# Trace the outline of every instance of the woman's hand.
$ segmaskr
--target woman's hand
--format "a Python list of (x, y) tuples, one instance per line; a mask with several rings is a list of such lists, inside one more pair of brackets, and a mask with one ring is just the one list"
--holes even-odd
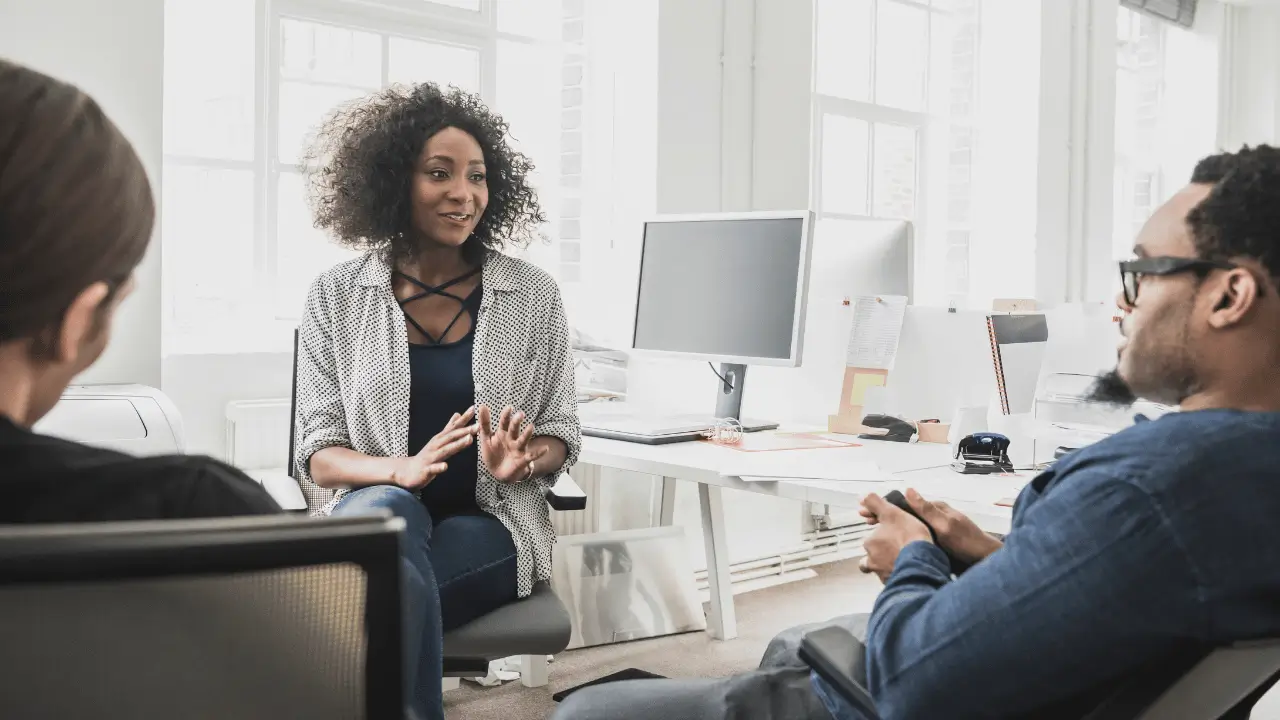
[(535, 429), (531, 422), (521, 431), (521, 425), (525, 418), (524, 413), (508, 406), (500, 413), (497, 429), (493, 429), (489, 407), (481, 405), (478, 412), (479, 420), (480, 454), (485, 465), (497, 481), (511, 485), (534, 477), (534, 463), (548, 452), (546, 447), (537, 448), (530, 445)]
[(447, 460), (470, 444), (477, 430), (473, 420), (476, 414), (474, 406), (461, 414), (455, 413), (442, 431), (433, 437), (416, 455), (399, 459), (392, 473), (392, 480), (394, 484), (407, 490), (418, 490), (428, 484), (447, 469)]

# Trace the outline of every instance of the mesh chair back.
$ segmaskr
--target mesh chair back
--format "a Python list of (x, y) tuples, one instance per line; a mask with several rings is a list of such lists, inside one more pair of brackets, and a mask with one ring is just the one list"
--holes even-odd
[(398, 533), (403, 521), (378, 518), (321, 520), (276, 517), (206, 521), (183, 521), (0, 529), (0, 696), (6, 717), (235, 718), (398, 719), (403, 709), (400, 654)]

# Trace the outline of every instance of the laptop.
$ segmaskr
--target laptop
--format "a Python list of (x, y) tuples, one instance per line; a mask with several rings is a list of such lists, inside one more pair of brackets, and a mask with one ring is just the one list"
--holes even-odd
[[(703, 437), (703, 433), (716, 425), (718, 421), (710, 415), (689, 413), (666, 413), (639, 410), (631, 407), (626, 403), (604, 402), (579, 405), (578, 413), (583, 435), (654, 445), (696, 440)], [(778, 428), (777, 423), (743, 421), (744, 432), (753, 432)]]

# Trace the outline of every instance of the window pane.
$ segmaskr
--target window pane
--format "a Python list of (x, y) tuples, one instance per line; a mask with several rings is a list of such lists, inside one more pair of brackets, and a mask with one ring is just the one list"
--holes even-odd
[(431, 4), (438, 4), (478, 12), (480, 9), (480, 0), (423, 0)]
[(827, 115), (823, 119), (821, 168), (822, 186), (822, 211), (855, 214), (866, 214), (868, 210), (868, 142), (869, 124), (861, 119)]
[(497, 48), (497, 88), (495, 108), (509, 124), (509, 130), (514, 147), (532, 158), (536, 168), (531, 178), (551, 224), (557, 223), (560, 171), (581, 173), (582, 155), (577, 153), (560, 154), (561, 131), (560, 116), (563, 105), (575, 106), (581, 103), (582, 88), (561, 89), (562, 56), (558, 46), (499, 41)]
[(318, 85), (285, 81), (280, 88), (277, 148), (279, 162), (291, 164), (299, 163), (301, 154), (313, 132), (329, 114), (343, 104), (371, 93), (373, 89), (355, 88), (332, 85)]
[(255, 75), (255, 0), (230, 0), (216, 4), (169, 0), (165, 5), (164, 88), (163, 144), (165, 154), (187, 155), (226, 160), (252, 160), (254, 151)]
[(563, 12), (562, 0), (497, 0), (497, 28), (500, 32), (546, 40), (559, 40), (562, 34)]
[(472, 93), (480, 93), (480, 55), (477, 49), (394, 37), (389, 41), (389, 58), (388, 79), (390, 83), (415, 84), (428, 81), (437, 83), (443, 86), (452, 85)]
[(949, 296), (963, 296), (969, 293), (969, 249), (967, 245), (953, 244), (947, 247), (944, 265), (944, 277), (945, 293)]
[(278, 176), (277, 195), (277, 261), (275, 284), (275, 314), (278, 319), (293, 319), (299, 317), (310, 283), (320, 274), (339, 262), (355, 257), (358, 253), (336, 245), (321, 231), (314, 228), (309, 210), (306, 205), (303, 180), (298, 173), (284, 172)]
[[(497, 51), (497, 88), (495, 108), (509, 122), (511, 134), (517, 146), (536, 160), (551, 163), (551, 156), (558, 154), (560, 135), (560, 113), (562, 106), (579, 107), (582, 101), (576, 97), (566, 97), (561, 88), (561, 54), (556, 47), (505, 41), (499, 41)], [(581, 96), (582, 88), (576, 87), (570, 91)]]
[(946, 116), (952, 121), (976, 121), (978, 95), (977, 78), (979, 66), (980, 17), (975, 9), (944, 14), (934, 13), (930, 19), (929, 34), (931, 47), (930, 54), (930, 68), (927, 80), (928, 92), (928, 108), (931, 113)]
[(163, 170), (164, 211), (162, 215), (163, 275), (167, 296), (168, 329), (178, 332), (195, 331), (221, 325), (240, 308), (253, 301), (254, 235), (254, 179), (251, 171), (208, 169), (167, 163)]
[(964, 126), (953, 126), (949, 132), (948, 183), (948, 208), (947, 217), (950, 223), (967, 223), (971, 220), (973, 168), (974, 162), (974, 133), (972, 129)]
[(330, 83), (362, 87), (377, 87), (381, 85), (381, 40), (378, 35), (329, 25), (282, 18), (281, 23), (280, 71), (282, 79)]
[(871, 93), (872, 0), (819, 0), (817, 7), (816, 67), (816, 88), (818, 93), (869, 102)]
[(875, 124), (873, 140), (873, 215), (881, 217), (912, 218), (915, 211), (917, 131), (910, 128), (884, 124)]
[(1125, 259), (1132, 255), (1134, 237), (1129, 230), (1134, 220), (1135, 212), (1132, 201), (1132, 196), (1128, 191), (1130, 184), (1130, 171), (1123, 163), (1117, 163), (1113, 172), (1113, 256), (1117, 259)]
[(875, 94), (877, 103), (913, 111), (924, 110), (924, 87), (929, 53), (928, 30), (928, 11), (917, 7), (905, 5), (889, 0), (881, 0), (877, 7), (876, 27)]

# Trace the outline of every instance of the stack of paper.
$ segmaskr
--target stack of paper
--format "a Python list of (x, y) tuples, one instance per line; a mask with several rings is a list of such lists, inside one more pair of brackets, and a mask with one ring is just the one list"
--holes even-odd
[(882, 482), (890, 480), (891, 476), (869, 457), (866, 450), (862, 448), (826, 449), (796, 450), (726, 456), (720, 468), (720, 474), (724, 476), (736, 476), (746, 481), (773, 481), (781, 479), (824, 480), (851, 482)]

